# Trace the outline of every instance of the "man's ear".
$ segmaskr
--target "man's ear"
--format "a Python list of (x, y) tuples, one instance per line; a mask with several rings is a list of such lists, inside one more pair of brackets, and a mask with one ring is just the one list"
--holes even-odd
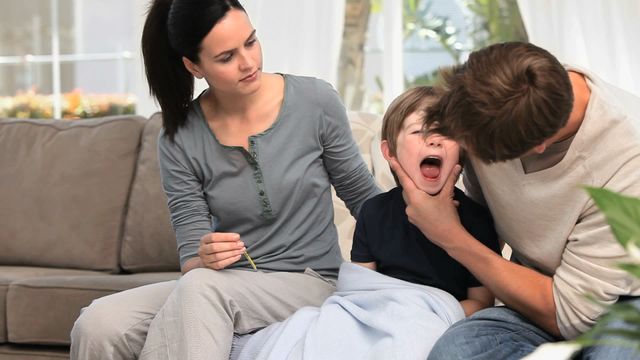
[(388, 161), (393, 158), (396, 157), (391, 155), (388, 141), (386, 140), (382, 140), (381, 143), (381, 150), (384, 158)]
[(192, 61), (187, 58), (183, 56), (182, 59), (183, 63), (185, 67), (192, 75), (198, 79), (202, 79), (204, 77), (197, 64), (193, 63)]

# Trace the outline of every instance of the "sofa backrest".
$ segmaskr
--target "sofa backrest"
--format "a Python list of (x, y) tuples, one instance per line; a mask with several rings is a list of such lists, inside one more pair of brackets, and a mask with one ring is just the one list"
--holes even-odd
[(119, 268), (120, 241), (128, 196), (137, 158), (141, 133), (147, 119), (137, 116), (116, 116), (76, 121), (11, 119), (0, 120), (0, 264), (75, 268), (116, 272)]
[[(76, 121), (8, 119), (0, 120), (0, 264), (61, 267), (117, 272), (122, 269), (128, 272), (179, 271), (175, 235), (171, 227), (165, 194), (161, 187), (157, 157), (157, 140), (161, 125), (161, 116), (158, 112), (148, 119), (137, 116), (119, 116)], [(380, 151), (381, 116), (351, 111), (349, 116), (354, 138), (364, 159), (380, 187), (385, 191), (395, 186), (389, 168)], [(348, 261), (355, 222), (345, 205), (334, 193), (334, 218), (338, 231), (343, 256)]]
[(128, 272), (179, 271), (179, 261), (177, 253), (177, 245), (174, 233), (171, 226), (166, 196), (161, 185), (157, 155), (157, 140), (162, 124), (161, 113), (155, 113), (145, 125), (140, 143), (140, 149), (128, 207), (120, 256), (122, 268)]
[[(371, 171), (378, 186), (384, 191), (394, 188), (395, 184), (387, 162), (383, 157), (380, 148), (380, 135), (382, 120), (382, 116), (369, 113), (350, 111), (348, 115), (354, 139), (358, 146), (361, 154), (370, 171)], [(336, 195), (333, 190), (334, 218), (334, 222), (337, 227), (342, 255), (345, 260), (349, 261), (352, 244), (353, 233), (355, 229), (355, 220), (351, 215), (348, 209), (342, 201)]]

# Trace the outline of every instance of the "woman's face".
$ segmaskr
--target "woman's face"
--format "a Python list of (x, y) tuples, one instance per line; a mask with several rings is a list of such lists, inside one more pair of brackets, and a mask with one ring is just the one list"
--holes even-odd
[(258, 89), (260, 85), (262, 65), (262, 53), (260, 44), (257, 39), (255, 31), (246, 13), (240, 10), (232, 8), (212, 29), (202, 41), (199, 57), (199, 64), (194, 65), (197, 77), (203, 77), (212, 89), (219, 93), (242, 93), (247, 94), (252, 93)]
[(419, 112), (414, 112), (405, 119), (403, 125), (396, 142), (396, 159), (418, 188), (425, 192), (433, 195), (440, 192), (446, 180), (459, 160), (459, 143), (435, 133), (429, 134), (425, 139), (422, 120), (423, 114)]

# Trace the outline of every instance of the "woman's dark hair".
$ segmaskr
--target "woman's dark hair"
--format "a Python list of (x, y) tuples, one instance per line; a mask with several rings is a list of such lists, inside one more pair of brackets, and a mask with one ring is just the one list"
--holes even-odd
[(163, 124), (166, 134), (172, 142), (178, 129), (185, 124), (189, 107), (193, 98), (194, 80), (192, 75), (183, 64), (182, 57), (185, 57), (194, 63), (198, 64), (202, 40), (221, 19), (233, 8), (245, 11), (241, 4), (236, 0), (154, 0), (149, 9), (142, 36), (142, 50), (146, 75), (151, 95), (156, 98), (162, 110)]

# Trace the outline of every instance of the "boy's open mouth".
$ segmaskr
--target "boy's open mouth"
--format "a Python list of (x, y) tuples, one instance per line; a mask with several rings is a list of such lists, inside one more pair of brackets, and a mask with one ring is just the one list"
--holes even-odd
[(440, 174), (440, 170), (442, 163), (442, 159), (437, 156), (428, 156), (423, 159), (420, 165), (420, 169), (423, 176), (428, 179), (433, 180), (438, 179)]

